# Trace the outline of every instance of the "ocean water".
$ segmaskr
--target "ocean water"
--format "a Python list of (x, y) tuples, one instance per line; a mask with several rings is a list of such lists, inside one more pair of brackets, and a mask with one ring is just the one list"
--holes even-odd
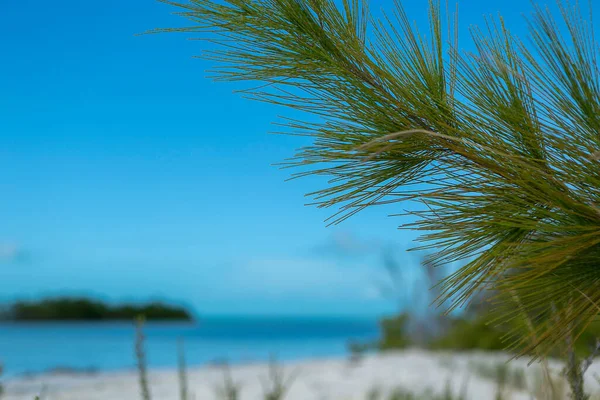
[[(282, 361), (347, 355), (347, 345), (350, 340), (371, 341), (378, 337), (378, 328), (376, 319), (309, 318), (216, 318), (203, 318), (197, 323), (147, 323), (145, 329), (148, 364), (152, 368), (167, 368), (177, 366), (177, 341), (181, 338), (184, 342), (187, 362), (190, 366), (225, 360), (232, 363), (264, 361), (273, 356)], [(130, 369), (135, 367), (134, 347), (135, 329), (133, 323), (1, 323), (0, 328), (0, 362), (4, 367), (4, 375), (8, 377), (24, 374), (45, 372), (59, 368), (87, 370), (109, 370)]]

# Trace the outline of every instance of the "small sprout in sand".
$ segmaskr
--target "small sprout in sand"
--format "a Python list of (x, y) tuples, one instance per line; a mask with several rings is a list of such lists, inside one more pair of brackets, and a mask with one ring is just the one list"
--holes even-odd
[(186, 366), (184, 346), (183, 339), (178, 340), (178, 371), (180, 390), (180, 400), (191, 400), (188, 392), (188, 385), (187, 370)]
[(368, 392), (366, 396), (366, 400), (382, 400), (383, 398), (382, 389), (378, 386), (373, 386)]
[(223, 383), (215, 388), (215, 392), (218, 400), (240, 400), (241, 384), (234, 382), (228, 363), (224, 363), (222, 369), (223, 367)]
[(297, 375), (297, 370), (285, 379), (283, 367), (278, 365), (274, 357), (271, 357), (269, 365), (269, 373), (268, 378), (262, 379), (261, 383), (263, 387), (264, 396), (264, 400), (281, 400), (285, 397)]
[(143, 316), (139, 316), (136, 320), (135, 354), (136, 356), (141, 396), (142, 400), (151, 400), (151, 398), (147, 373), (147, 362), (145, 348), (144, 349), (145, 336), (143, 330), (145, 320)]

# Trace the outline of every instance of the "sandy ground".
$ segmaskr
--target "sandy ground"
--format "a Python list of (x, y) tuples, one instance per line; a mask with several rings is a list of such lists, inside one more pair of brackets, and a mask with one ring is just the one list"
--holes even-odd
[[(347, 359), (309, 360), (282, 365), (286, 376), (294, 372), (297, 376), (285, 400), (365, 400), (367, 393), (375, 387), (380, 387), (385, 394), (399, 387), (418, 393), (428, 389), (441, 394), (449, 381), (454, 393), (460, 393), (466, 385), (469, 400), (494, 400), (497, 388), (495, 381), (477, 376), (473, 362), (493, 364), (507, 360), (507, 356), (500, 354), (470, 353), (434, 353), (416, 350), (398, 352), (378, 355), (368, 355), (359, 361), (353, 362)], [(125, 371), (84, 375), (55, 374), (13, 379), (6, 383), (4, 400), (31, 400), (41, 392), (43, 400), (131, 400), (140, 399), (136, 371)], [(215, 387), (223, 383), (223, 369), (213, 366), (189, 368), (188, 374), (190, 398), (196, 400), (215, 399)], [(264, 399), (262, 382), (268, 375), (268, 364), (253, 364), (231, 367), (232, 376), (241, 386), (241, 400)], [(177, 371), (173, 370), (151, 370), (149, 375), (153, 400), (179, 400)], [(590, 391), (600, 392), (600, 386), (593, 376), (600, 374), (600, 359), (588, 370), (586, 382)], [(512, 391), (509, 398), (513, 400), (529, 400), (534, 397), (529, 393)], [(513, 367), (527, 367), (527, 359), (510, 361)], [(533, 365), (527, 369), (527, 374), (534, 375), (539, 366)], [(552, 368), (558, 370), (561, 366), (553, 363)]]

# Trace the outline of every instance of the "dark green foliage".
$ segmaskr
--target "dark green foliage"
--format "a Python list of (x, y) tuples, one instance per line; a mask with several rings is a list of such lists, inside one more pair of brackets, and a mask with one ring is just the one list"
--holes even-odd
[(585, 329), (577, 339), (574, 346), (576, 356), (584, 358), (589, 356), (597, 344), (598, 340), (600, 337), (600, 321), (594, 321)]
[[(419, 342), (421, 347), (437, 350), (447, 349), (454, 350), (484, 350), (493, 351), (505, 349), (506, 345), (502, 340), (507, 331), (489, 323), (489, 320), (482, 316), (471, 318), (449, 318), (439, 317), (446, 320), (448, 327), (425, 343)], [(376, 348), (381, 350), (400, 349), (416, 345), (417, 341), (408, 328), (411, 318), (409, 314), (403, 313), (398, 316), (383, 319), (380, 323), (381, 329), (381, 339), (373, 345), (363, 344), (362, 349)], [(360, 344), (352, 343), (353, 348), (359, 348)]]
[(403, 349), (416, 344), (415, 340), (410, 331), (408, 325), (411, 319), (410, 313), (403, 313), (395, 316), (384, 318), (379, 321), (380, 333), (380, 339), (374, 342), (367, 343), (363, 342), (357, 342), (353, 341), (348, 343), (348, 349), (354, 359), (359, 359), (361, 355), (368, 351), (375, 350), (386, 350)]
[(193, 319), (191, 313), (183, 308), (159, 303), (152, 303), (145, 305), (127, 305), (112, 306), (98, 301), (82, 298), (53, 298), (32, 302), (19, 301), (8, 307), (1, 317), (6, 320), (19, 321), (78, 320), (100, 321), (105, 320), (134, 320), (138, 315), (142, 315), (148, 320), (184, 320), (188, 321)]
[[(507, 323), (500, 324), (492, 320), (484, 310), (478, 313), (469, 313), (462, 317), (435, 317), (441, 320), (437, 325), (445, 327), (426, 343), (419, 342), (413, 337), (414, 333), (408, 329), (412, 317), (407, 313), (403, 313), (398, 316), (386, 318), (380, 321), (381, 331), (381, 337), (377, 343), (369, 344), (352, 343), (350, 349), (361, 351), (372, 349), (388, 350), (393, 349), (401, 349), (418, 344), (422, 347), (435, 350), (468, 350), (501, 351), (506, 349), (506, 335), (510, 333), (513, 326)], [(587, 357), (591, 352), (591, 348), (596, 344), (596, 338), (600, 337), (600, 323), (597, 322), (589, 325), (575, 342), (575, 354), (579, 357)], [(560, 358), (564, 356), (564, 349), (558, 345), (549, 355)], [(519, 321), (513, 321), (516, 327)]]
[(503, 329), (493, 325), (484, 316), (480, 316), (472, 319), (468, 318), (455, 318), (451, 320), (450, 327), (446, 333), (435, 339), (430, 345), (431, 348), (436, 349), (471, 350), (502, 350), (506, 347), (506, 343), (501, 338), (507, 333)]
[(382, 319), (380, 323), (381, 334), (382, 338), (377, 347), (381, 350), (396, 349), (400, 349), (408, 347), (411, 343), (411, 339), (408, 332), (407, 326), (410, 316), (405, 313), (394, 317)]

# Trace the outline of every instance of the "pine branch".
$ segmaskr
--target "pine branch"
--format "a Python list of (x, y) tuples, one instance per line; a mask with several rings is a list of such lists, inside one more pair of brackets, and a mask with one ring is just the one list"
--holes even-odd
[[(220, 47), (204, 54), (216, 63), (216, 79), (256, 81), (262, 85), (244, 92), (253, 99), (293, 108), (317, 117), (317, 121), (286, 120), (287, 133), (310, 136), (314, 143), (301, 149), (281, 166), (300, 169), (293, 177), (321, 175), (331, 178), (327, 186), (310, 194), (316, 206), (338, 208), (329, 221), (337, 224), (370, 206), (412, 203), (406, 213), (417, 219), (401, 227), (422, 232), (419, 248), (436, 250), (430, 261), (435, 266), (461, 261), (465, 266), (440, 282), (441, 298), (451, 309), (462, 306), (482, 290), (493, 288), (498, 312), (507, 320), (518, 312), (512, 306), (512, 295), (516, 293), (533, 326), (522, 328), (529, 334), (516, 339), (513, 346), (542, 355), (558, 343), (563, 343), (572, 325), (575, 337), (598, 313), (584, 296), (573, 296), (573, 288), (600, 303), (600, 165), (596, 160), (600, 145), (600, 72), (592, 22), (584, 20), (580, 8), (559, 2), (564, 34), (549, 11), (537, 7), (529, 21), (529, 43), (514, 36), (502, 19), (486, 21), (485, 29), (473, 28), (471, 35), (476, 51), (467, 55), (457, 49), (457, 26), (450, 26), (446, 35), (443, 13), (438, 0), (430, 0), (427, 36), (417, 31), (398, 0), (393, 11), (377, 21), (369, 12), (366, 0), (343, 0), (340, 7), (334, 0), (191, 0), (183, 3), (168, 1), (193, 23), (189, 28), (159, 30), (201, 33)], [(571, 311), (554, 327), (549, 304), (556, 304), (560, 316), (568, 305)]]

